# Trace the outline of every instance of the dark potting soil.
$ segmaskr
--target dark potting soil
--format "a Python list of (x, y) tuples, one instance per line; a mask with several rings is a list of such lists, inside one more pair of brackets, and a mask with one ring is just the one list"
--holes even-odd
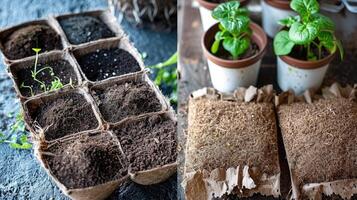
[(77, 93), (69, 93), (67, 94), (63, 94), (54, 99), (46, 101), (32, 114), (32, 119), (40, 124), (42, 128), (48, 127), (45, 133), (45, 139), (49, 141), (56, 139), (75, 133), (87, 130), (91, 130), (97, 128), (99, 124), (92, 109), (91, 105), (87, 102), (83, 96)]
[[(345, 200), (339, 195), (333, 194), (329, 196), (328, 196), (324, 194), (322, 194), (322, 200)], [(351, 200), (357, 200), (357, 194), (353, 195), (350, 199)]]
[[(63, 85), (68, 85), (72, 80), (72, 85), (76, 85), (78, 81), (75, 72), (73, 68), (69, 62), (65, 60), (60, 60), (56, 61), (53, 61), (45, 63), (39, 63), (37, 66), (37, 71), (38, 71), (46, 67), (51, 67), (53, 70), (54, 76), (51, 75), (51, 69), (46, 69), (42, 71), (36, 76), (38, 80), (45, 82), (47, 88), (51, 86), (51, 82), (55, 80), (55, 76), (60, 79)], [(31, 68), (23, 68), (16, 72), (16, 77), (18, 86), (22, 95), (28, 97), (32, 96), (30, 88), (21, 87), (21, 85), (28, 86), (32, 87), (33, 95), (36, 95), (44, 92), (44, 89), (40, 87), (42, 85), (35, 81), (32, 77), (31, 71), (35, 70), (33, 65)]]
[(32, 48), (41, 48), (41, 53), (44, 52), (53, 50), (57, 49), (59, 50), (63, 48), (60, 36), (52, 29), (46, 25), (30, 25), (15, 31), (11, 34), (5, 39), (4, 47), (5, 55), (10, 59), (18, 59), (26, 57), (36, 55)]
[[(250, 47), (249, 48), (244, 54), (240, 56), (237, 60), (239, 60), (251, 57), (255, 55), (259, 52), (259, 46), (255, 43), (251, 43)], [(221, 44), (218, 51), (215, 55), (219, 57), (220, 58), (228, 60), (233, 60), (233, 59), (230, 53), (224, 49), (222, 45)]]
[(65, 33), (70, 43), (75, 45), (93, 41), (104, 38), (114, 37), (115, 35), (104, 22), (101, 21), (98, 17), (88, 16), (75, 16), (59, 20), (59, 22)]
[[(307, 49), (302, 46), (295, 46), (292, 51), (289, 55), (290, 56), (296, 59), (301, 60), (307, 60)], [(322, 48), (321, 54), (321, 58), (319, 59), (323, 59), (329, 56), (330, 54), (328, 50), (324, 48)], [(317, 60), (319, 60), (318, 57), (319, 53), (318, 48), (313, 45), (312, 46), (311, 50), (316, 57), (317, 55)]]
[(138, 115), (151, 112), (157, 112), (162, 109), (162, 105), (157, 97), (155, 92), (147, 83), (143, 82), (136, 83), (134, 82), (129, 82), (119, 85), (115, 84), (111, 86), (104, 89), (96, 89), (92, 91), (92, 93), (97, 103), (101, 113), (105, 120), (112, 123), (117, 122), (127, 117)]
[(51, 171), (58, 180), (67, 187), (71, 189), (88, 187), (119, 179), (127, 175), (127, 163), (124, 156), (121, 152), (117, 140), (115, 140), (107, 133), (103, 132), (103, 133), (95, 133), (81, 135), (72, 139), (57, 143), (49, 148), (47, 151), (55, 155), (53, 156), (46, 156), (44, 157), (48, 164)]
[(132, 170), (134, 172), (151, 169), (175, 162), (177, 157), (176, 144), (176, 134), (177, 124), (166, 116), (158, 115), (152, 115), (143, 118), (137, 121), (133, 121), (122, 125), (114, 129), (114, 134), (118, 136), (119, 139), (124, 152), (127, 156)]
[(140, 71), (139, 63), (136, 60), (130, 53), (122, 49), (116, 48), (114, 49), (103, 49), (99, 50), (99, 49), (94, 52), (82, 56), (77, 59), (81, 68), (83, 72), (90, 81), (98, 81), (106, 79), (112, 77), (130, 73)]

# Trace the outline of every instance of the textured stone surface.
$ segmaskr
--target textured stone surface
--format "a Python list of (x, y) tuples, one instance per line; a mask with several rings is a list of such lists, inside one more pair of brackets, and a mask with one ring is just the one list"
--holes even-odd
[[(0, 144), (0, 199), (15, 200), (26, 200), (24, 199), (42, 200), (57, 199), (55, 200), (67, 199), (59, 190), (44, 172), (35, 159), (31, 151), (21, 151), (12, 149), (4, 144)], [(0, 10), (0, 29), (18, 24), (27, 21), (45, 17), (51, 14), (57, 14), (73, 12), (80, 12), (89, 10), (102, 9), (106, 8), (107, 4), (106, 0), (78, 0), (74, 1), (66, 0), (59, 1), (51, 0), (2, 0)], [(161, 33), (143, 29), (137, 29), (124, 21), (122, 25), (128, 35), (140, 52), (147, 52), (148, 56), (145, 61), (148, 66), (164, 60), (176, 51), (177, 33)], [(110, 199), (141, 199), (145, 200), (158, 199), (173, 199), (176, 195), (176, 178), (174, 177), (162, 184), (151, 186), (142, 186), (129, 182), (125, 184), (114, 193)], [(6, 73), (2, 58), (0, 58), (0, 129), (7, 134), (14, 119), (7, 117), (8, 113), (17, 112), (19, 109), (19, 104), (12, 86), (12, 82)]]

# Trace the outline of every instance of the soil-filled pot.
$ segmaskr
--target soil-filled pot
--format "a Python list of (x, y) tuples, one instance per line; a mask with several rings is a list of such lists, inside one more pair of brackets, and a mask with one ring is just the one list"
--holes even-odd
[[(209, 29), (210, 27), (216, 23), (217, 23), (217, 20), (214, 19), (211, 14), (213, 9), (217, 7), (220, 3), (223, 3), (227, 1), (213, 0), (198, 0), (196, 1), (200, 4), (199, 8), (204, 32), (205, 31)], [(250, 0), (240, 0), (241, 5), (246, 5), (249, 1)]]
[(278, 21), (282, 19), (287, 17), (296, 15), (290, 8), (290, 1), (284, 0), (263, 0), (262, 2), (261, 0), (262, 10), (262, 23), (264, 30), (268, 36), (273, 38), (278, 32), (281, 28), (282, 26), (278, 24)]
[(218, 23), (213, 26), (204, 34), (202, 42), (202, 46), (204, 53), (208, 60), (208, 65), (211, 77), (211, 80), (214, 87), (221, 92), (231, 93), (232, 92), (239, 87), (248, 87), (256, 84), (258, 76), (262, 58), (265, 52), (267, 44), (267, 37), (263, 30), (260, 26), (256, 24), (251, 22), (250, 27), (253, 32), (251, 39), (252, 45), (255, 44), (259, 50), (252, 56), (245, 58), (237, 60), (230, 60), (221, 58), (214, 55), (210, 52), (211, 46), (214, 40), (215, 34), (219, 30)]
[(327, 70), (330, 63), (334, 59), (335, 54), (331, 54), (324, 58), (317, 61), (311, 61), (299, 60), (289, 56), (281, 56), (277, 57), (277, 75), (279, 87), (284, 91), (292, 90), (298, 95), (309, 89), (318, 89), (321, 85)]

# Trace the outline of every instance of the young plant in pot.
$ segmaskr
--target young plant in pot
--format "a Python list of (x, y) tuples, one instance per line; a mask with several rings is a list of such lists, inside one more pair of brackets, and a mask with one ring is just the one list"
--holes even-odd
[[(217, 23), (217, 20), (212, 17), (212, 12), (219, 4), (227, 2), (232, 0), (197, 0), (198, 4), (199, 2), (199, 7), (203, 29), (204, 31), (208, 30), (211, 26)], [(248, 4), (249, 0), (234, 0), (240, 2), (241, 5), (245, 5)]]
[(296, 14), (290, 7), (290, 0), (263, 0), (261, 1), (262, 9), (262, 22), (263, 28), (266, 33), (268, 36), (273, 38), (279, 31), (282, 27), (283, 26), (276, 22), (280, 21), (279, 20), (292, 16), (296, 15)]
[(327, 17), (320, 14), (319, 11), (319, 3), (315, 0), (293, 0), (289, 6), (300, 15), (281, 20), (280, 23), (284, 24), (285, 28), (278, 33), (274, 39), (274, 51), (277, 56), (278, 72), (278, 84), (283, 91), (292, 90), (298, 95), (309, 89), (318, 89), (321, 85), (324, 77), (329, 65), (338, 50), (342, 60), (344, 54), (341, 42), (336, 37), (334, 34), (335, 28), (333, 21)]
[(212, 16), (219, 21), (219, 22), (208, 29), (203, 36), (202, 45), (204, 53), (208, 60), (208, 64), (212, 83), (214, 87), (221, 92), (230, 93), (239, 87), (246, 87), (256, 84), (262, 58), (264, 54), (267, 44), (267, 37), (262, 28), (249, 20), (247, 8), (240, 8), (240, 3), (236, 1), (221, 4), (212, 12)]

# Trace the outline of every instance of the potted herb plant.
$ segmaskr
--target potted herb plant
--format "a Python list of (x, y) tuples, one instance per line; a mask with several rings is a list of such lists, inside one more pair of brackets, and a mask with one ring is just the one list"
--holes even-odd
[(290, 0), (263, 0), (261, 1), (262, 9), (262, 22), (263, 28), (268, 36), (272, 37), (273, 38), (279, 31), (282, 27), (281, 25), (277, 23), (280, 20), (290, 16), (296, 15), (296, 13), (291, 10), (290, 5)]
[(262, 58), (264, 54), (267, 44), (267, 36), (261, 27), (250, 21), (248, 14), (248, 10), (240, 7), (240, 3), (236, 1), (221, 4), (213, 10), (212, 14), (213, 18), (219, 21), (205, 32), (202, 42), (202, 46), (204, 53), (208, 60), (208, 64), (213, 86), (219, 91), (228, 93), (232, 92), (238, 87), (246, 87), (256, 84)]
[(336, 51), (339, 51), (342, 60), (344, 54), (341, 42), (336, 37), (334, 34), (335, 28), (333, 21), (327, 17), (320, 14), (319, 11), (319, 3), (315, 0), (292, 0), (290, 5), (292, 9), (298, 13), (298, 16), (287, 18), (279, 21), (286, 26), (274, 37), (274, 51), (277, 56), (278, 84), (282, 90), (293, 90), (296, 94), (300, 94), (309, 89), (316, 89), (320, 87), (330, 62), (333, 60)]
[[(205, 31), (213, 25), (217, 23), (217, 20), (212, 17), (212, 11), (221, 3), (223, 3), (231, 0), (197, 0), (200, 6), (199, 7), (203, 29)], [(242, 4), (240, 5), (245, 5), (247, 4), (249, 0), (240, 0), (238, 1)], [(239, 0), (235, 0), (237, 1)]]

